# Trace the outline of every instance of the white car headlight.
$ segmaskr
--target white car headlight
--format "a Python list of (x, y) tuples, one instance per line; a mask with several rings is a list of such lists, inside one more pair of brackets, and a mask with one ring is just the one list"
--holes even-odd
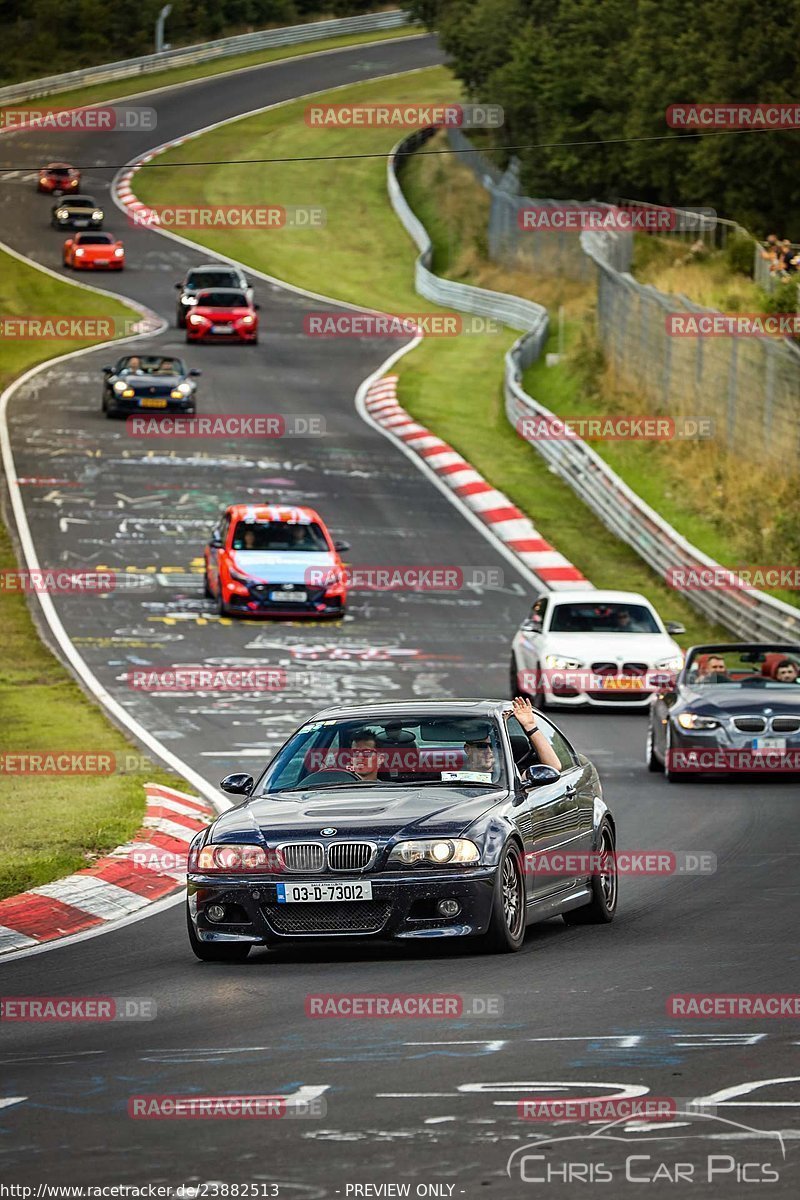
[(114, 383), (113, 388), (114, 391), (121, 394), (125, 391), (128, 385), (122, 380), (119, 380)]
[(680, 727), (687, 730), (709, 730), (719, 728), (720, 722), (714, 718), (701, 715), (690, 712), (683, 712), (678, 714), (677, 721)]
[(67, 209), (60, 209), (56, 211), (56, 217), (61, 220), (66, 219), (69, 215)]
[(468, 839), (441, 839), (416, 839), (400, 842), (391, 851), (389, 861), (411, 866), (419, 864), (440, 866), (447, 865), (476, 865), (480, 859), (480, 853), (476, 844)]
[(545, 656), (545, 663), (546, 667), (561, 670), (576, 670), (582, 667), (583, 664), (578, 660), (557, 655), (551, 655)]
[(97, 209), (92, 212), (92, 220), (99, 221), (103, 219), (104, 214), (102, 210)]

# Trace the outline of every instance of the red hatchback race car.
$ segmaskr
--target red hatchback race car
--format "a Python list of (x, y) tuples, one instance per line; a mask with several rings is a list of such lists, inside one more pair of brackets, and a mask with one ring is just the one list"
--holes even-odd
[(347, 542), (333, 540), (323, 521), (313, 509), (305, 507), (239, 504), (230, 506), (224, 510), (205, 550), (205, 594), (216, 600), (220, 616), (243, 615), (289, 617), (341, 617), (345, 612), (347, 593), (345, 569), (339, 555), (350, 548)]
[(255, 344), (258, 340), (258, 305), (253, 303), (244, 291), (232, 288), (216, 288), (197, 292), (196, 303), (186, 318), (186, 342), (194, 342), (210, 340), (247, 342)]
[(79, 170), (64, 163), (51, 163), (41, 169), (37, 184), (37, 191), (55, 195), (68, 194), (79, 190), (81, 174)]
[(66, 241), (63, 248), (63, 266), (79, 270), (120, 270), (124, 268), (125, 258), (123, 243), (107, 233), (77, 233)]

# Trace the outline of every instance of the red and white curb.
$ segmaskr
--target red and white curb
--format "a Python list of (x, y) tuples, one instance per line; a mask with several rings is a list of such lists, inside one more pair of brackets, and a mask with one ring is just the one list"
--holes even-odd
[(551, 590), (593, 587), (584, 575), (541, 536), (528, 517), (501, 492), (494, 488), (452, 447), (412, 418), (397, 400), (398, 375), (387, 375), (373, 383), (367, 391), (364, 402), (370, 417), (395, 438), (419, 456), (452, 491), (457, 499), (476, 516)]
[(185, 861), (191, 839), (217, 815), (210, 804), (200, 799), (157, 784), (146, 784), (145, 788), (147, 807), (143, 826), (131, 841), (119, 847), (90, 867), (56, 881), (0, 901), (0, 955), (63, 938), (126, 916), (183, 888), (186, 872)]

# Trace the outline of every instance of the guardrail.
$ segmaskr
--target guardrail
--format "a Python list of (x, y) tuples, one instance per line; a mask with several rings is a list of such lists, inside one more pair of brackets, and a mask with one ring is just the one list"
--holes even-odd
[[(526, 330), (505, 355), (504, 386), (506, 413), (516, 430), (524, 417), (557, 420), (556, 415), (529, 395), (521, 385), (522, 372), (541, 355), (547, 337), (548, 317), (545, 308), (531, 301), (442, 279), (430, 271), (433, 249), (429, 235), (404, 198), (397, 173), (403, 160), (437, 131), (429, 128), (404, 139), (391, 153), (388, 165), (388, 190), (393, 209), (420, 251), (415, 264), (415, 285), (419, 293), (434, 302), (496, 318), (513, 328)], [(644, 501), (580, 438), (562, 441), (543, 439), (531, 443), (559, 475), (616, 536), (632, 547), (659, 576), (666, 579), (672, 569), (726, 570), (690, 543)], [(681, 593), (698, 610), (742, 638), (777, 640), (800, 638), (800, 610), (762, 592), (733, 588), (722, 591), (688, 590)]]
[(94, 67), (86, 68), (0, 88), (0, 105), (42, 97), (85, 85), (123, 79), (169, 68), (195, 64), (267, 48), (295, 44), (352, 33), (389, 30), (413, 23), (410, 14), (402, 9), (258, 31)]

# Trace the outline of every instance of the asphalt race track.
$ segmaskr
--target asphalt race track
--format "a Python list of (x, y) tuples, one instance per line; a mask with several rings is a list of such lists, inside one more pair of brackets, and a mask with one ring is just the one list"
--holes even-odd
[[(597, 762), (620, 829), (620, 848), (711, 851), (718, 857), (714, 875), (622, 879), (619, 916), (611, 927), (567, 928), (559, 919), (533, 928), (520, 955), (485, 957), (454, 947), (253, 953), (245, 965), (199, 964), (189, 951), (180, 904), (118, 930), (2, 965), (3, 995), (153, 997), (157, 1019), (101, 1025), (6, 1024), (0, 1031), (0, 1180), (22, 1184), (260, 1183), (292, 1198), (393, 1194), (354, 1190), (355, 1185), (411, 1184), (411, 1195), (470, 1196), (580, 1195), (587, 1181), (536, 1183), (505, 1175), (510, 1154), (538, 1138), (589, 1134), (602, 1126), (534, 1124), (517, 1119), (516, 1102), (523, 1095), (605, 1096), (625, 1091), (717, 1105), (658, 1124), (624, 1123), (598, 1142), (577, 1141), (571, 1160), (614, 1167), (609, 1195), (797, 1195), (800, 1080), (794, 1061), (800, 1040), (790, 1020), (680, 1020), (666, 1016), (672, 993), (787, 993), (797, 986), (796, 853), (790, 840), (797, 813), (797, 788), (753, 783), (669, 785), (644, 769), (644, 716), (594, 713), (560, 719), (571, 738)], [(256, 280), (263, 329), (258, 347), (186, 347), (175, 326), (139, 346), (178, 353), (202, 369), (200, 412), (323, 414), (328, 436), (264, 442), (137, 443), (100, 413), (100, 368), (114, 357), (107, 349), (51, 367), (17, 392), (9, 410), (13, 447), (39, 562), (129, 569), (143, 585), (107, 598), (56, 597), (57, 610), (78, 649), (103, 685), (170, 749), (213, 784), (234, 767), (256, 768), (305, 715), (335, 700), (507, 694), (509, 640), (530, 603), (530, 584), (391, 443), (362, 421), (354, 407), (354, 392), (398, 343), (304, 338), (301, 316), (320, 304)], [(224, 502), (266, 498), (317, 506), (356, 563), (458, 566), (503, 571), (503, 584), (449, 594), (359, 593), (341, 626), (219, 621), (195, 570), (208, 530)], [(436, 43), (428, 37), (298, 59), (140, 98), (159, 112), (156, 133), (48, 136), (31, 132), (0, 138), (3, 239), (14, 250), (59, 271), (62, 235), (49, 227), (50, 202), (15, 167), (54, 158), (113, 165), (213, 121), (306, 92), (438, 62)], [(129, 224), (107, 195), (112, 170), (88, 171), (81, 188), (103, 199), (108, 229), (124, 237), (129, 268), (97, 285), (141, 301), (172, 322), (175, 279), (206, 255)], [(315, 1020), (305, 1017), (304, 998), (309, 992), (452, 993), (500, 997), (503, 1015), (454, 1020)], [(126, 1115), (129, 1095), (274, 1093), (325, 1098), (325, 1117), (280, 1121), (134, 1121)], [(131, 691), (124, 674), (133, 667), (179, 664), (282, 665), (289, 685), (273, 695), (156, 695)], [(542, 1175), (542, 1161), (530, 1162), (526, 1179)], [(661, 1163), (660, 1191), (645, 1188)], [(566, 1160), (559, 1145), (544, 1152), (553, 1162)], [(708, 1183), (708, 1155), (721, 1156)], [(628, 1183), (624, 1161), (639, 1157)], [(780, 1179), (761, 1187), (767, 1169)]]

